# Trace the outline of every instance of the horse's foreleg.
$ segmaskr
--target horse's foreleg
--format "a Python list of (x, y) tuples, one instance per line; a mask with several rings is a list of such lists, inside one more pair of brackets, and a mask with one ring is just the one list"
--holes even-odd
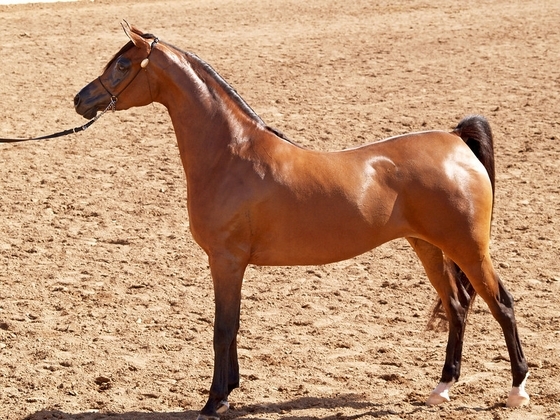
[(237, 356), (237, 346), (236, 339), (239, 327), (241, 292), (241, 286), (244, 272), (246, 265), (239, 264), (230, 260), (211, 258), (210, 263), (214, 285), (215, 303), (215, 318), (213, 343), (214, 351), (214, 370), (212, 383), (210, 388), (209, 399), (199, 415), (199, 420), (216, 419), (229, 408), (228, 396), (231, 391), (239, 386), (239, 368)]

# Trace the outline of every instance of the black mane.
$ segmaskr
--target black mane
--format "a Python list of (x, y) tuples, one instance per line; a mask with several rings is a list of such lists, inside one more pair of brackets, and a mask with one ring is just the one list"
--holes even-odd
[[(212, 66), (193, 53), (187, 52), (165, 42), (159, 41), (161, 43), (176, 50), (184, 55), (189, 61), (193, 61), (207, 74), (218, 83), (218, 84), (231, 99), (253, 120), (258, 124), (282, 139), (295, 144), (280, 131), (267, 125), (236, 91), (232, 86), (228, 83), (214, 70)], [(134, 47), (133, 41), (129, 41), (116, 53), (106, 65), (104, 71), (105, 71), (122, 55)], [(156, 39), (156, 36), (150, 33), (145, 33), (140, 36), (145, 39)], [(197, 72), (198, 76), (201, 77), (200, 73)]]
[(193, 53), (186, 52), (171, 45), (165, 44), (179, 51), (191, 60), (196, 62), (211, 78), (215, 80), (228, 96), (233, 99), (236, 104), (252, 119), (260, 125), (277, 136), (291, 143), (294, 143), (289, 139), (280, 131), (267, 125), (261, 118), (247, 103), (227, 81), (214, 70), (212, 66)]
[[(261, 125), (266, 125), (262, 119), (258, 115), (246, 102), (229, 83), (228, 83), (214, 70), (212, 66), (193, 53), (188, 52), (181, 50), (176, 47), (166, 44), (167, 45), (172, 47), (186, 56), (190, 62), (194, 61), (200, 68), (214, 80), (215, 80), (228, 96), (232, 98), (234, 101), (249, 117), (257, 122)], [(198, 76), (202, 78), (200, 73), (195, 70)]]

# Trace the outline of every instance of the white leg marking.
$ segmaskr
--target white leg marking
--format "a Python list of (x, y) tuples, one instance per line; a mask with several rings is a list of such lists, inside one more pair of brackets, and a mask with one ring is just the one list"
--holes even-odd
[(530, 401), (530, 397), (525, 390), (525, 387), (529, 373), (527, 373), (526, 377), (522, 382), (519, 387), (512, 387), (507, 400), (506, 405), (508, 407), (518, 407), (528, 405)]
[(216, 410), (216, 411), (218, 414), (222, 414), (228, 411), (230, 406), (228, 401), (226, 400), (222, 400)]
[(449, 390), (455, 381), (452, 381), (448, 383), (440, 382), (432, 392), (426, 401), (426, 405), (430, 406), (439, 404), (450, 401)]

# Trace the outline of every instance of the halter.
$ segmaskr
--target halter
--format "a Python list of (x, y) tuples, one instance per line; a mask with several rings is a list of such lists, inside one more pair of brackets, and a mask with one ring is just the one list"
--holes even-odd
[(101, 113), (97, 115), (85, 124), (81, 126), (48, 135), (30, 138), (0, 138), (0, 143), (11, 143), (35, 140), (45, 140), (59, 137), (75, 133), (86, 130), (90, 126), (109, 110), (115, 111), (118, 97), (135, 79), (143, 68), (144, 69), (149, 65), (149, 58), (155, 46), (160, 40), (155, 36), (150, 46), (150, 50), (147, 57), (141, 62), (140, 68), (134, 76), (124, 87), (118, 94), (114, 95), (108, 90), (101, 80), (100, 76), (97, 78), (102, 86), (111, 97), (110, 103), (108, 105)]
[(128, 87), (136, 78), (140, 72), (148, 66), (149, 62), (149, 58), (155, 46), (160, 40), (155, 36), (150, 46), (150, 50), (147, 57), (140, 63), (140, 68), (129, 82), (121, 89), (119, 93), (113, 95), (111, 92), (103, 83), (100, 76), (97, 78), (101, 85), (110, 96), (111, 97), (111, 101), (107, 109), (111, 109), (114, 112), (116, 109), (116, 105), (118, 98)]

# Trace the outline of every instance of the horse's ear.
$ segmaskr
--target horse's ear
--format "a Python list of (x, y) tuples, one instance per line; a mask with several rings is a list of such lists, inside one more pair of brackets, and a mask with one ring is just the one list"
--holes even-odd
[(141, 36), (142, 32), (138, 29), (136, 27), (132, 26), (125, 20), (122, 21), (121, 25), (125, 33), (134, 44), (137, 48), (145, 44), (147, 44), (147, 41)]

